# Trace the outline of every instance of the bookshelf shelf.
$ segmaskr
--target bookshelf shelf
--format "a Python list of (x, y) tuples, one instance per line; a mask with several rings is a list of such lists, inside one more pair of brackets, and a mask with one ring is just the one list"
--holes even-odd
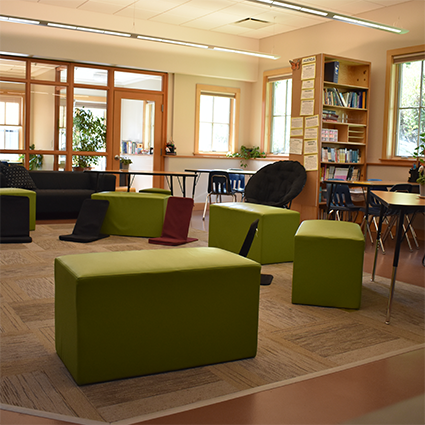
[[(318, 115), (317, 168), (311, 166), (307, 171), (307, 181), (302, 193), (292, 203), (292, 208), (300, 212), (302, 220), (322, 218), (326, 217), (326, 186), (322, 181), (327, 178), (332, 178), (331, 174), (337, 171), (339, 177), (346, 175), (348, 179), (360, 180), (366, 178), (366, 155), (368, 140), (369, 107), (370, 95), (369, 87), (370, 83), (370, 62), (358, 60), (320, 53), (316, 55), (293, 60), (300, 63), (300, 67), (293, 70), (292, 78), (292, 118), (305, 118)], [(314, 105), (311, 111), (307, 114), (303, 108), (303, 88), (306, 79), (315, 80), (309, 81), (308, 88), (314, 87)], [(289, 158), (306, 165), (305, 158), (311, 165), (312, 153), (290, 153)], [(303, 66), (310, 66), (314, 63), (315, 73), (311, 75), (304, 71)]]

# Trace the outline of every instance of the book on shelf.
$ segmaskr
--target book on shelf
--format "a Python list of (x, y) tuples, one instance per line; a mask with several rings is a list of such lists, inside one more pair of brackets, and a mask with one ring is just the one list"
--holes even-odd
[(359, 181), (360, 177), (360, 170), (354, 166), (351, 165), (347, 167), (339, 167), (332, 165), (328, 165), (326, 164), (321, 167), (321, 177), (320, 181), (329, 180), (334, 180), (355, 181)]
[(322, 146), (321, 153), (321, 158), (322, 162), (348, 163), (360, 163), (360, 153), (359, 149), (336, 148), (329, 146)]
[(323, 104), (330, 106), (336, 106), (350, 108), (359, 108), (364, 109), (366, 108), (367, 94), (365, 90), (350, 91), (342, 92), (336, 88), (330, 87), (324, 87), (323, 92)]
[(339, 71), (339, 62), (337, 61), (331, 61), (333, 62), (328, 62), (324, 64), (324, 80), (329, 82), (338, 83)]

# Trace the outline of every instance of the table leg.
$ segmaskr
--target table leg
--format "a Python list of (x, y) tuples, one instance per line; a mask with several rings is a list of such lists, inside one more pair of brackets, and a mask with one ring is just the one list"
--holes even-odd
[(396, 279), (396, 276), (399, 258), (400, 248), (403, 232), (404, 215), (405, 215), (403, 208), (400, 209), (398, 216), (397, 230), (396, 239), (396, 245), (394, 251), (393, 267), (388, 301), (386, 317), (386, 324), (389, 324), (390, 322), (392, 303)]
[(201, 173), (195, 173), (195, 176), (193, 181), (192, 194), (192, 195), (193, 200), (195, 196), (195, 192), (196, 186), (199, 180)]
[(381, 204), (379, 221), (377, 234), (375, 252), (374, 259), (372, 272), (371, 281), (375, 281), (375, 276), (376, 266), (379, 248), (381, 241), (382, 224), (385, 210), (385, 208), (383, 204)]

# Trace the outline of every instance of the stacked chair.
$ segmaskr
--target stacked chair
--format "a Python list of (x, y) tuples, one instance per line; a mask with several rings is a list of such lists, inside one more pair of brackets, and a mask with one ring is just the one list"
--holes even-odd
[(352, 200), (349, 188), (347, 185), (343, 184), (327, 184), (327, 192), (328, 196), (327, 201), (328, 204), (329, 218), (333, 217), (337, 220), (344, 220), (344, 218), (348, 221), (353, 221), (355, 222), (361, 207), (355, 205)]

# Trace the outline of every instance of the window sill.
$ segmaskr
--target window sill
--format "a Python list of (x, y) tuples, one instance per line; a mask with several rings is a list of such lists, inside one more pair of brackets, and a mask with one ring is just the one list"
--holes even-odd
[(390, 158), (381, 158), (380, 157), (379, 162), (374, 163), (370, 162), (367, 163), (367, 165), (380, 166), (395, 166), (406, 167), (406, 166), (410, 168), (414, 164), (418, 162), (414, 159)]

